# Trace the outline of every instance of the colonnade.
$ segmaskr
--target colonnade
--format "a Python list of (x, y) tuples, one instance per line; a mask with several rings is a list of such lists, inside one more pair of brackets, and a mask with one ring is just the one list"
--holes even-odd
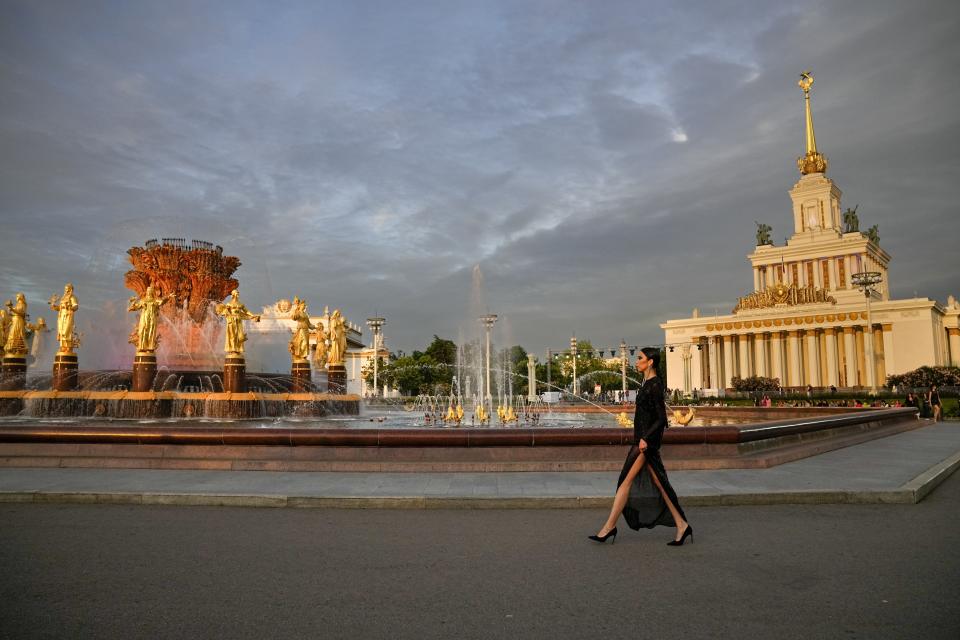
[[(685, 371), (684, 380), (690, 379), (702, 388), (731, 388), (733, 377), (760, 376), (778, 378), (782, 387), (870, 387), (874, 382), (881, 387), (886, 380), (886, 371), (896, 371), (893, 361), (892, 324), (878, 323), (870, 327), (860, 324), (837, 326), (792, 327), (781, 329), (777, 327), (755, 331), (725, 332), (693, 338), (693, 358), (683, 360)], [(872, 340), (876, 368), (871, 372), (868, 361), (868, 340)], [(754, 323), (736, 323), (747, 326)]]

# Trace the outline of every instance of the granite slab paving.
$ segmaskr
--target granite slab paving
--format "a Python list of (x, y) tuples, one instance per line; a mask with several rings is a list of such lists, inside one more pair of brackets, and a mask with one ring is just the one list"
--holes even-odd
[[(272, 498), (268, 506), (285, 506), (285, 499), (325, 499), (324, 506), (335, 506), (335, 500), (350, 500), (350, 506), (361, 506), (366, 499), (373, 506), (385, 506), (382, 499), (394, 500), (389, 506), (426, 506), (425, 500), (447, 501), (463, 506), (472, 500), (508, 506), (544, 507), (565, 505), (598, 506), (611, 499), (617, 476), (615, 472), (396, 473), (227, 471), (187, 470), (44, 468), (0, 468), (0, 501), (30, 501), (32, 497), (71, 502), (71, 497), (97, 502), (97, 496), (107, 496), (114, 500), (146, 501), (150, 496), (165, 496), (165, 501), (176, 503), (179, 495), (185, 503), (202, 504), (204, 495), (234, 497), (233, 504), (265, 504), (257, 498)], [(804, 496), (815, 502), (914, 502), (920, 499), (909, 483), (922, 476), (938, 483), (960, 465), (960, 422), (944, 422), (765, 469), (677, 470), (669, 474), (680, 498), (699, 504), (723, 504), (803, 501)]]

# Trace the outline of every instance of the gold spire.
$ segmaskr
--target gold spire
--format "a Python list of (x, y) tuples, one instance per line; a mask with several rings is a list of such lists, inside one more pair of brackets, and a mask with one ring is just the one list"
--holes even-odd
[(825, 173), (827, 166), (827, 159), (817, 151), (810, 101), (810, 89), (814, 81), (813, 77), (810, 71), (801, 72), (798, 84), (803, 91), (805, 96), (806, 122), (806, 154), (797, 159), (798, 168), (803, 175), (814, 173)]

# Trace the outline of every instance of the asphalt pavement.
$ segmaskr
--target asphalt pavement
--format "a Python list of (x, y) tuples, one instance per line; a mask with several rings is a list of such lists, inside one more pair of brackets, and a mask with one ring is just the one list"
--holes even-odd
[(361, 510), (50, 504), (0, 504), (0, 638), (661, 638), (960, 638), (960, 474), (953, 474), (919, 504), (791, 505), (687, 508), (696, 541), (679, 548), (665, 546), (674, 530), (623, 531), (614, 546), (587, 542), (605, 515), (601, 510)]

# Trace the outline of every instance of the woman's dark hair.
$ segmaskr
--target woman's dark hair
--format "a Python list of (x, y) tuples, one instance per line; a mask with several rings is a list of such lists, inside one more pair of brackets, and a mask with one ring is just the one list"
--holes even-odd
[(647, 358), (653, 361), (653, 365), (655, 370), (659, 370), (660, 356), (660, 350), (655, 347), (645, 347), (640, 350), (645, 356)]

